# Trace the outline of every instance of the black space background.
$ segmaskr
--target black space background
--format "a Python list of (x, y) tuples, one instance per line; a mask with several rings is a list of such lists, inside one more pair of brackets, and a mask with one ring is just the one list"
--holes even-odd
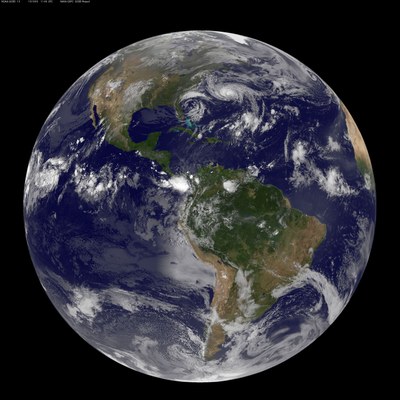
[[(228, 396), (243, 393), (266, 397), (304, 395), (316, 396), (357, 394), (361, 391), (378, 390), (381, 398), (394, 382), (390, 360), (396, 358), (398, 333), (393, 326), (397, 319), (395, 311), (389, 318), (386, 308), (391, 301), (387, 285), (398, 261), (387, 253), (392, 201), (386, 195), (389, 180), (387, 163), (390, 159), (387, 138), (394, 138), (399, 128), (384, 128), (381, 121), (391, 119), (387, 112), (384, 94), (391, 82), (387, 75), (387, 68), (391, 66), (390, 55), (382, 49), (391, 39), (386, 20), (393, 11), (364, 8), (352, 12), (337, 3), (323, 2), (318, 7), (309, 7), (305, 4), (294, 8), (286, 2), (273, 6), (265, 2), (248, 2), (224, 7), (224, 11), (215, 10), (216, 3), (172, 3), (159, 5), (155, 2), (111, 1), (103, 3), (93, 0), (91, 5), (0, 5), (1, 75), (1, 120), (3, 176), (2, 200), (12, 204), (3, 207), (2, 271), (3, 317), (2, 331), (5, 336), (2, 360), (10, 379), (17, 378), (21, 384), (12, 384), (14, 394), (22, 391), (54, 397), (63, 394), (96, 396), (111, 394), (115, 397), (149, 395), (202, 396), (223, 393)], [(374, 245), (366, 272), (352, 300), (334, 324), (312, 345), (288, 361), (263, 373), (234, 381), (215, 384), (188, 384), (165, 381), (134, 372), (105, 357), (86, 343), (70, 329), (51, 304), (40, 285), (30, 260), (24, 236), (22, 210), (23, 183), (31, 150), (43, 123), (58, 100), (76, 79), (97, 62), (113, 52), (140, 39), (167, 32), (192, 29), (206, 29), (233, 32), (259, 39), (286, 51), (307, 65), (332, 87), (351, 112), (363, 135), (370, 153), (377, 183), (378, 219)]]

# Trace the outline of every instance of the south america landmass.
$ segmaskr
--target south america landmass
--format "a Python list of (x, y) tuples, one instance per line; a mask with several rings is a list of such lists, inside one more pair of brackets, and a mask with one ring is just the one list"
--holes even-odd
[(226, 339), (224, 325), (236, 320), (242, 323), (256, 320), (264, 314), (276, 301), (272, 294), (275, 288), (289, 283), (305, 268), (310, 266), (314, 252), (325, 238), (326, 226), (315, 217), (307, 215), (292, 207), (289, 201), (277, 187), (270, 185), (264, 185), (244, 170), (229, 170), (217, 165), (204, 167), (199, 170), (193, 194), (189, 198), (183, 220), (180, 224), (197, 257), (215, 269), (215, 283), (213, 297), (211, 302), (212, 318), (207, 334), (207, 340), (204, 354), (205, 360), (212, 360), (217, 356)]

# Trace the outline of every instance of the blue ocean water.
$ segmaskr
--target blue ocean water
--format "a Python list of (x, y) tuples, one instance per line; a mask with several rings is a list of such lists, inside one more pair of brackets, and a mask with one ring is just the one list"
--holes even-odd
[[(81, 200), (70, 181), (74, 166), (61, 174), (57, 188), (45, 199), (40, 200), (40, 206), (30, 219), (28, 241), (34, 263), (47, 289), (51, 291), (59, 309), (72, 300), (64, 282), (74, 287), (83, 287), (99, 291), (114, 287), (172, 305), (173, 311), (153, 310), (144, 306), (140, 313), (133, 313), (106, 302), (94, 325), (81, 328), (90, 340), (94, 331), (99, 340), (112, 346), (116, 339), (120, 348), (130, 348), (132, 336), (154, 337), (163, 349), (182, 340), (181, 326), (189, 328), (201, 338), (205, 335), (204, 322), (197, 314), (208, 309), (205, 298), (213, 299), (212, 287), (195, 290), (183, 286), (162, 274), (162, 256), (170, 251), (169, 244), (159, 240), (156, 247), (134, 232), (135, 221), (143, 217), (139, 211), (149, 203), (148, 189), (155, 188), (161, 168), (134, 152), (124, 152), (104, 141), (95, 152), (86, 151), (84, 162), (96, 175), (105, 164), (112, 165), (116, 172), (124, 167), (140, 176), (140, 185), (134, 188), (126, 185), (121, 187), (111, 206), (92, 204)], [(375, 222), (375, 207), (373, 196), (365, 189), (348, 199), (328, 195), (316, 185), (295, 189), (292, 184), (293, 164), (290, 159), (293, 146), (298, 141), (314, 144), (308, 155), (314, 166), (322, 171), (336, 166), (351, 187), (362, 187), (363, 178), (358, 172), (351, 143), (345, 138), (346, 126), (344, 116), (335, 103), (327, 102), (322, 88), (311, 98), (270, 95), (273, 91), (273, 82), (263, 78), (249, 85), (249, 89), (263, 90), (265, 97), (257, 104), (260, 109), (282, 109), (287, 106), (299, 109), (298, 115), (289, 112), (267, 132), (243, 132), (246, 138), (244, 142), (235, 142), (225, 124), (233, 118), (239, 118), (252, 104), (218, 101), (205, 103), (208, 109), (201, 121), (195, 123), (186, 117), (179, 119), (174, 109), (168, 106), (139, 110), (133, 114), (128, 130), (131, 140), (142, 143), (151, 132), (161, 132), (156, 149), (171, 151), (171, 170), (176, 174), (195, 173), (202, 166), (212, 163), (233, 169), (273, 164), (274, 168), (261, 168), (258, 178), (262, 183), (275, 185), (284, 192), (294, 207), (309, 215), (313, 215), (327, 225), (327, 236), (315, 253), (311, 268), (323, 274), (344, 296), (351, 288), (344, 286), (341, 278), (352, 248), (356, 252), (356, 247), (348, 244), (358, 241), (360, 209), (367, 221)], [(83, 137), (88, 144), (98, 142), (105, 134), (95, 110), (90, 110), (87, 95), (91, 83), (101, 71), (88, 81), (76, 84), (61, 101), (63, 105), (45, 125), (42, 132), (51, 131), (40, 136), (37, 147), (43, 154), (44, 160), (53, 157), (71, 157), (71, 144)], [(311, 285), (304, 285), (279, 298), (268, 312), (268, 323), (265, 327), (265, 335), (278, 343), (282, 338), (282, 330), (286, 334), (299, 332), (311, 309), (320, 303), (318, 317), (327, 318), (329, 310), (327, 304), (320, 301), (322, 295)], [(332, 153), (328, 159), (319, 155), (327, 144), (329, 137), (341, 144), (341, 153)], [(161, 221), (167, 216), (163, 208), (155, 203), (152, 207), (152, 218)], [(200, 140), (192, 137), (212, 122), (214, 127)], [(170, 193), (177, 205), (181, 200), (180, 194)], [(208, 143), (206, 137), (218, 138), (222, 142)], [(51, 127), (58, 117), (57, 132)], [(94, 111), (95, 123), (91, 122), (91, 111)], [(250, 143), (252, 148), (247, 151), (245, 145)], [(242, 72), (239, 67), (230, 71)]]

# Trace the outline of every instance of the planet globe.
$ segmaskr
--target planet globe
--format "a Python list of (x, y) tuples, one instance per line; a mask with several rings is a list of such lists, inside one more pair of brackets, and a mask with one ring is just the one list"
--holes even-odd
[(200, 382), (230, 380), (263, 371), (285, 361), (309, 345), (331, 325), (351, 298), (366, 266), (374, 236), (376, 199), (373, 173), (368, 152), (352, 116), (334, 92), (313, 71), (283, 51), (256, 40), (234, 34), (210, 31), (190, 31), (160, 35), (128, 46), (107, 57), (81, 76), (58, 102), (43, 125), (33, 149), (25, 180), (24, 213), (27, 243), (39, 280), (58, 312), (81, 337), (106, 356), (136, 371), (170, 380)]

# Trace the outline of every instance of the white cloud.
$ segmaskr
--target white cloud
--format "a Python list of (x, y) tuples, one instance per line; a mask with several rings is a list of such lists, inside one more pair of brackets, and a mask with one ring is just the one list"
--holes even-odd
[(248, 45), (248, 38), (247, 38), (244, 36), (236, 34), (223, 32), (217, 32), (223, 34), (229, 37), (235, 41), (240, 44)]
[(87, 202), (94, 203), (107, 199), (110, 205), (119, 189), (125, 182), (132, 182), (133, 186), (135, 184), (134, 180), (129, 180), (127, 174), (127, 169), (123, 168), (114, 172), (111, 164), (104, 165), (98, 172), (88, 170), (86, 166), (77, 164), (71, 179), (75, 185), (75, 190), (78, 195)]
[(286, 105), (283, 107), (284, 109), (285, 110), (291, 114), (296, 115), (294, 116), (299, 116), (300, 112), (298, 108), (298, 107)]
[(185, 177), (181, 176), (175, 176), (168, 180), (169, 181), (165, 180), (161, 181), (160, 183), (160, 187), (171, 188), (182, 193), (186, 192), (190, 187), (189, 183)]
[(313, 286), (318, 292), (322, 294), (328, 308), (328, 320), (329, 324), (332, 324), (344, 307), (346, 303), (346, 299), (341, 298), (335, 286), (322, 274), (309, 268), (303, 268), (293, 281), (288, 285), (275, 288), (272, 293), (273, 297), (278, 298), (290, 292), (294, 289), (303, 287), (307, 285)]
[(328, 140), (327, 150), (334, 152), (335, 151), (340, 151), (341, 147), (339, 143), (336, 141), (330, 136), (329, 135)]
[(236, 137), (240, 137), (245, 130), (249, 131), (253, 133), (258, 129), (261, 123), (262, 117), (258, 117), (255, 112), (246, 112), (239, 117), (238, 115), (234, 122), (225, 125)]
[(25, 183), (25, 187), (24, 200), (25, 208), (28, 213), (34, 209), (39, 200), (45, 197), (57, 187), (60, 175), (69, 168), (70, 161), (63, 157), (50, 158), (44, 162), (42, 152), (35, 150), (32, 155), (28, 167)]
[(122, 307), (125, 310), (134, 313), (143, 308), (150, 308), (159, 311), (163, 311), (170, 312), (176, 310), (176, 306), (165, 301), (158, 300), (153, 297), (125, 290), (115, 287), (97, 291), (82, 286), (71, 288), (72, 294), (69, 304), (66, 305), (67, 312), (75, 321), (80, 322), (88, 321), (90, 323), (93, 321), (97, 314), (101, 312), (104, 304), (111, 304)]
[(70, 316), (76, 320), (80, 322), (86, 320), (92, 322), (98, 312), (102, 311), (102, 298), (100, 294), (94, 291), (84, 287), (77, 287), (73, 289), (73, 295), (71, 300), (71, 304), (67, 304), (67, 310)]
[(269, 120), (262, 126), (261, 131), (262, 132), (266, 132), (270, 130), (275, 126), (277, 122), (279, 117), (277, 112), (275, 109), (271, 109), (270, 116)]
[(289, 160), (289, 153), (288, 149), (290, 136), (290, 131), (289, 131), (286, 136), (284, 142), (284, 148), (285, 162), (288, 162)]
[(324, 173), (318, 169), (315, 170), (315, 174), (317, 178), (319, 186), (330, 196), (337, 196), (350, 195), (355, 193), (355, 190), (351, 188), (345, 181), (343, 176), (340, 171), (336, 168), (331, 167)]
[(107, 94), (109, 94), (115, 90), (116, 89), (117, 89), (122, 85), (122, 81), (120, 80), (111, 80), (107, 82), (106, 86), (107, 90)]
[(219, 93), (222, 98), (228, 100), (235, 100), (238, 98), (237, 93), (234, 89), (229, 87), (230, 86), (223, 86), (222, 88), (221, 86)]
[(141, 99), (143, 95), (153, 84), (152, 79), (147, 81), (138, 81), (129, 85), (123, 92), (123, 103), (122, 101), (123, 106), (126, 110), (130, 110), (140, 105), (141, 103)]
[(273, 169), (276, 163), (276, 161), (274, 160), (272, 161), (266, 165), (266, 169), (269, 170)]
[(295, 187), (308, 186), (313, 183), (317, 183), (321, 189), (327, 193), (328, 197), (335, 196), (344, 196), (353, 195), (357, 193), (356, 189), (351, 188), (344, 178), (338, 167), (331, 167), (326, 170), (323, 170), (317, 167), (311, 159), (307, 157), (308, 153), (308, 149), (306, 144), (298, 140), (294, 145), (292, 152), (292, 159), (294, 166), (294, 170), (291, 178), (290, 179)]
[(258, 176), (260, 171), (258, 167), (254, 165), (250, 165), (252, 166), (248, 166), (248, 170), (251, 176), (257, 177)]
[(294, 148), (292, 151), (292, 159), (295, 165), (299, 165), (305, 162), (306, 160), (307, 150), (304, 144), (300, 141), (296, 143)]
[(367, 173), (364, 174), (365, 189), (370, 190), (371, 190), (372, 185), (371, 182), (371, 176)]
[(138, 311), (142, 308), (150, 308), (154, 310), (161, 311), (165, 311), (170, 312), (176, 310), (177, 307), (165, 301), (161, 301), (151, 296), (147, 296), (137, 293), (131, 291), (127, 291), (119, 288), (111, 288), (103, 291), (102, 295), (106, 302), (119, 306), (128, 311), (133, 313)]
[(223, 186), (226, 191), (230, 193), (235, 193), (238, 187), (238, 183), (236, 181), (228, 180), (223, 182)]
[(236, 275), (235, 280), (238, 290), (238, 306), (240, 310), (245, 318), (249, 318), (253, 317), (259, 306), (256, 304), (252, 298), (252, 284), (248, 280), (244, 272), (240, 268)]
[(246, 130), (247, 129), (251, 130), (251, 132), (255, 132), (255, 131), (258, 127), (259, 126), (261, 121), (260, 120), (255, 114), (248, 112), (247, 112), (242, 115), (243, 126)]
[(180, 101), (184, 101), (190, 99), (196, 98), (200, 98), (207, 99), (207, 97), (204, 93), (197, 91), (191, 90), (186, 92), (181, 96)]

